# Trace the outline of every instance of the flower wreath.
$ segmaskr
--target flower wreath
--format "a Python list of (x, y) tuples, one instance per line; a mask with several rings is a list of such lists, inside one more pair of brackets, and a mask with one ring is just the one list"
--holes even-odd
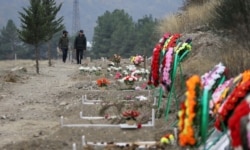
[(234, 79), (232, 78), (230, 79), (229, 79), (222, 84), (218, 86), (215, 90), (212, 95), (212, 99), (208, 102), (210, 102), (209, 107), (210, 105), (211, 114), (213, 114), (213, 115), (217, 113), (219, 108), (221, 105), (224, 99), (225, 99), (230, 87), (232, 86), (233, 82)]
[[(173, 48), (178, 44), (176, 44), (178, 39), (179, 39), (181, 35), (179, 34), (175, 34), (173, 35), (169, 38), (166, 41), (163, 47), (162, 52), (164, 57), (163, 58), (160, 70), (161, 70), (162, 76), (162, 82), (164, 86), (169, 86), (171, 83), (171, 79), (170, 75), (171, 65), (173, 61), (173, 55), (174, 53)], [(167, 53), (166, 51), (167, 49)]]
[(196, 116), (196, 111), (197, 101), (196, 101), (199, 96), (199, 91), (197, 91), (201, 86), (200, 77), (196, 75), (195, 75), (186, 81), (187, 91), (185, 94), (186, 95), (186, 99), (182, 105), (181, 104), (182, 107), (180, 111), (178, 113), (179, 120), (178, 124), (179, 132), (179, 145), (183, 146), (190, 145), (194, 145), (196, 142), (195, 135), (194, 124), (193, 122)]
[(233, 113), (233, 115), (229, 118), (228, 122), (228, 126), (229, 128), (232, 141), (232, 146), (235, 148), (240, 148), (242, 144), (240, 130), (241, 118), (244, 116), (248, 115), (250, 112), (250, 106), (249, 108), (250, 101), (249, 96), (245, 96), (247, 97), (242, 101), (240, 103), (236, 108)]
[(174, 34), (169, 38), (167, 39), (163, 47), (163, 51), (165, 51), (172, 47), (175, 47), (177, 44), (178, 39), (182, 36), (181, 35), (177, 33), (178, 34)]
[(219, 79), (224, 72), (226, 68), (225, 67), (222, 63), (217, 64), (211, 71), (210, 71), (201, 76), (202, 81), (202, 85), (203, 85), (205, 89), (211, 90), (215, 84), (217, 79)]
[(153, 53), (151, 63), (151, 72), (149, 78), (148, 84), (150, 85), (153, 84), (154, 86), (158, 86), (159, 85), (159, 81), (160, 77), (159, 77), (160, 59), (161, 50), (162, 50), (164, 43), (170, 36), (170, 34), (166, 33), (161, 39), (158, 44), (157, 44), (153, 50)]
[(177, 53), (180, 57), (185, 51), (191, 51), (192, 47), (191, 45), (192, 39), (188, 38), (190, 39), (187, 39), (183, 44), (182, 42), (178, 43), (178, 44), (175, 48), (174, 50), (176, 54)]
[(245, 82), (238, 85), (228, 97), (227, 102), (226, 100), (222, 106), (222, 107), (219, 111), (219, 113), (217, 117), (216, 116), (215, 126), (217, 129), (223, 131), (223, 129), (221, 125), (222, 121), (227, 127), (228, 120), (230, 117), (232, 113), (232, 112), (245, 96), (249, 91), (250, 89), (250, 79), (249, 81), (245, 81)]
[(165, 58), (166, 62), (165, 60), (165, 65), (164, 65), (165, 67), (163, 69), (163, 80), (162, 82), (164, 86), (170, 86), (171, 82), (171, 77), (170, 73), (173, 60), (173, 48), (169, 48), (169, 49), (166, 53)]
[[(227, 96), (228, 95), (231, 95), (232, 92), (236, 89), (237, 86), (239, 86), (247, 81), (249, 81), (250, 79), (250, 71), (248, 70), (245, 71), (236, 77), (234, 79), (233, 84), (229, 89), (227, 93)], [(227, 103), (227, 101), (230, 97), (229, 96), (224, 100), (224, 101), (219, 108), (218, 111), (220, 113), (222, 112), (226, 104), (227, 105), (226, 101)], [(230, 94), (229, 94), (228, 94), (229, 92)]]
[(242, 82), (241, 80), (240, 84), (250, 80), (250, 70), (247, 70), (243, 72), (242, 75)]

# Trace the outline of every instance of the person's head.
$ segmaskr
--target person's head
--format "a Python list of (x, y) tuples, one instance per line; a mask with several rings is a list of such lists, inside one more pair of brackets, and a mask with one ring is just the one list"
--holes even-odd
[(66, 36), (68, 32), (65, 30), (63, 30), (63, 35), (65, 35)]
[(79, 32), (79, 35), (83, 35), (84, 33), (83, 29), (82, 31), (81, 29)]

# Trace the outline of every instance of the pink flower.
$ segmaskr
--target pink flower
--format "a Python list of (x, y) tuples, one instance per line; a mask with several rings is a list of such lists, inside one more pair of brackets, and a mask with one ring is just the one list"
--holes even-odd
[(165, 65), (163, 69), (163, 83), (169, 85), (171, 84), (171, 81), (170, 72), (173, 59), (173, 48), (171, 48), (173, 47), (169, 48), (165, 55), (166, 59)]
[(120, 79), (122, 76), (123, 75), (119, 72), (116, 72), (115, 77), (115, 79)]

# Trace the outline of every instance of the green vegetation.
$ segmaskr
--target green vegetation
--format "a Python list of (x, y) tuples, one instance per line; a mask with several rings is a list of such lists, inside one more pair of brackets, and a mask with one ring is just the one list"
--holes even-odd
[(47, 15), (46, 21), (47, 19), (46, 25), (47, 23), (47, 29), (46, 34), (47, 32), (47, 39), (46, 39), (48, 47), (48, 58), (49, 62), (48, 63), (50, 67), (52, 65), (51, 60), (51, 52), (50, 45), (51, 47), (50, 41), (55, 33), (56, 33), (64, 29), (65, 28), (62, 23), (63, 19), (63, 17), (56, 19), (57, 14), (61, 8), (62, 4), (62, 3), (57, 6), (55, 0), (43, 0), (42, 2), (45, 12), (46, 17)]
[(117, 9), (112, 12), (106, 11), (103, 16), (98, 17), (97, 26), (95, 27), (93, 40), (92, 57), (96, 58), (113, 56), (113, 54), (117, 54), (127, 58), (131, 56), (136, 54), (147, 55), (151, 55), (152, 50), (156, 41), (158, 38), (154, 32), (154, 29), (158, 22), (151, 17), (153, 16), (146, 16), (138, 20), (138, 22), (134, 23), (132, 17), (123, 11), (125, 10), (119, 10)]
[(5, 27), (3, 27), (0, 31), (0, 50), (1, 56), (0, 54), (0, 59), (14, 59), (16, 54), (17, 55), (21, 57), (24, 58), (32, 57), (31, 56), (31, 54), (28, 48), (28, 45), (24, 44), (18, 37), (17, 30), (16, 26), (12, 20), (8, 20), (8, 21)]
[[(39, 44), (43, 43), (51, 39), (53, 34), (55, 33), (62, 28), (61, 21), (62, 23), (62, 18), (56, 19), (55, 17), (57, 13), (60, 9), (62, 5), (56, 6), (54, 1), (49, 2), (45, 0), (35, 0), (37, 1), (30, 0), (30, 6), (27, 8), (23, 8), (23, 12), (19, 12), (20, 16), (21, 24), (21, 30), (18, 30), (19, 36), (19, 37), (22, 41), (35, 47), (36, 61), (36, 71), (39, 75), (39, 61), (40, 57)], [(50, 12), (47, 11), (47, 9), (50, 9)]]

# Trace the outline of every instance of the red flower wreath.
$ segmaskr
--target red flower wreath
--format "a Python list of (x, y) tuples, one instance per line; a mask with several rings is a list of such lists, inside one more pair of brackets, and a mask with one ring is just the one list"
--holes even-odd
[(249, 104), (247, 100), (243, 100), (236, 108), (234, 111), (233, 115), (232, 115), (228, 121), (228, 128), (229, 126), (232, 142), (233, 147), (237, 147), (241, 145), (242, 141), (241, 143), (240, 132), (240, 121), (243, 116), (247, 115), (250, 111), (250, 109)]
[(151, 64), (151, 71), (148, 83), (149, 85), (153, 84), (154, 86), (158, 86), (159, 84), (159, 74), (160, 62), (159, 64), (160, 58), (160, 54), (164, 44), (166, 40), (166, 39), (170, 37), (170, 34), (168, 33), (166, 33), (160, 40), (157, 44), (153, 50), (153, 54)]
[(223, 107), (219, 113), (217, 117), (215, 122), (215, 126), (218, 130), (222, 130), (221, 126), (221, 122), (222, 122), (226, 125), (231, 113), (240, 102), (245, 96), (250, 89), (250, 80), (243, 83), (241, 84), (236, 87), (233, 92), (229, 95), (228, 99), (223, 106)]

